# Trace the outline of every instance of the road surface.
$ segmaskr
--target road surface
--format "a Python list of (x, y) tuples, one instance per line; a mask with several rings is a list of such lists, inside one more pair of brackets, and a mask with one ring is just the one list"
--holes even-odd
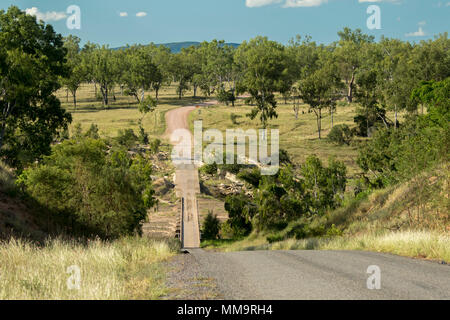
[[(207, 277), (216, 278), (217, 285), (225, 299), (242, 300), (374, 300), (385, 299), (389, 300), (406, 299), (450, 299), (450, 266), (433, 262), (417, 260), (387, 254), (353, 251), (254, 251), (223, 253), (207, 252), (200, 249), (189, 250)], [(367, 273), (369, 266), (377, 266), (380, 271), (380, 289), (368, 289), (368, 279), (372, 274)]]
[[(181, 206), (180, 210), (182, 215), (181, 238), (183, 248), (200, 248), (199, 214), (198, 205), (196, 194), (200, 193), (200, 188), (198, 174), (198, 168), (193, 164), (178, 164), (174, 162), (176, 169), (176, 176), (175, 183), (177, 196), (181, 199)], [(166, 113), (166, 124), (167, 122), (166, 136), (170, 139), (173, 133), (177, 130), (186, 130), (186, 134), (189, 135), (189, 139), (192, 140), (192, 135), (189, 131), (188, 118), (189, 113), (196, 109), (195, 105), (172, 110)], [(191, 148), (190, 143), (188, 148)]]

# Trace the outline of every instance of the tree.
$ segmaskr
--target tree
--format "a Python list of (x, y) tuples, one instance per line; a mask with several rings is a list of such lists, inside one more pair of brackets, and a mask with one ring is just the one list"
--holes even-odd
[(258, 115), (263, 128), (267, 128), (268, 120), (278, 116), (276, 112), (277, 103), (275, 98), (274, 93), (281, 90), (283, 77), (287, 71), (285, 50), (283, 46), (273, 41), (269, 41), (266, 37), (258, 37), (247, 42), (244, 42), (238, 49), (235, 56), (236, 63), (242, 71), (242, 76), (239, 81), (240, 91), (245, 91), (249, 92), (256, 103), (256, 107), (247, 115), (252, 119), (256, 118)]
[(83, 65), (79, 45), (81, 40), (77, 37), (70, 35), (64, 39), (64, 46), (67, 51), (67, 63), (70, 69), (70, 73), (68, 77), (63, 78), (63, 85), (71, 92), (73, 99), (73, 103), (76, 111), (77, 106), (77, 102), (76, 95), (78, 90), (81, 85), (85, 80), (86, 76), (85, 74), (86, 70)]
[(329, 159), (328, 168), (324, 167), (319, 159), (315, 156), (309, 156), (306, 161), (301, 170), (307, 192), (311, 194), (311, 209), (314, 214), (324, 214), (328, 208), (335, 209), (340, 201), (338, 196), (341, 195), (345, 192), (346, 184), (346, 174), (347, 172), (344, 163), (337, 161), (333, 158)]
[(156, 65), (158, 72), (154, 75), (152, 86), (155, 91), (155, 95), (157, 102), (159, 98), (159, 91), (164, 83), (170, 84), (170, 70), (169, 70), (171, 55), (170, 49), (165, 46), (156, 46), (152, 44), (148, 46), (148, 49), (152, 58), (152, 62)]
[(404, 110), (416, 110), (417, 108), (410, 96), (412, 91), (417, 85), (416, 75), (414, 74), (414, 70), (410, 67), (411, 53), (412, 49), (410, 43), (404, 43), (398, 40), (387, 39), (383, 38), (377, 46), (380, 51), (380, 60), (377, 65), (378, 81), (378, 85), (380, 92), (380, 104), (384, 106), (387, 110), (393, 110), (395, 115), (394, 126), (398, 128), (398, 112)]
[(189, 84), (193, 77), (195, 73), (193, 64), (191, 64), (191, 58), (190, 51), (184, 48), (180, 53), (173, 55), (170, 60), (170, 65), (169, 69), (175, 82), (177, 82), (177, 93), (180, 99), (182, 98), (184, 91), (189, 88)]
[(365, 44), (374, 42), (374, 36), (364, 35), (360, 29), (353, 30), (345, 27), (343, 31), (338, 32), (340, 39), (336, 51), (336, 55), (338, 59), (342, 77), (346, 81), (348, 89), (347, 95), (347, 99), (350, 104), (353, 100), (353, 92), (355, 88), (355, 79), (360, 67), (364, 61), (364, 57), (362, 48)]
[(156, 65), (152, 61), (152, 56), (150, 50), (144, 47), (135, 46), (125, 50), (123, 54), (125, 60), (126, 72), (123, 73), (122, 80), (127, 90), (127, 94), (135, 97), (138, 103), (144, 102), (145, 97), (145, 91), (151, 89), (154, 83), (160, 80), (161, 75)]
[(82, 138), (77, 140), (67, 140), (54, 147), (52, 154), (36, 165), (27, 169), (21, 176), (20, 180), (25, 186), (27, 191), (40, 203), (47, 208), (48, 212), (67, 217), (79, 226), (78, 231), (87, 236), (99, 236), (107, 239), (140, 233), (141, 225), (147, 214), (147, 210), (155, 204), (154, 193), (151, 183), (152, 165), (141, 156), (131, 158), (125, 149), (107, 146), (103, 141), (89, 138)]
[(308, 104), (315, 114), (317, 123), (319, 140), (321, 139), (322, 121), (323, 116), (322, 111), (324, 109), (330, 109), (332, 116), (335, 108), (337, 100), (341, 97), (341, 92), (342, 85), (336, 64), (332, 63), (330, 60), (329, 53), (322, 52), (320, 63), (319, 61), (320, 68), (313, 72), (308, 76), (299, 82), (299, 86), (300, 96), (306, 104)]
[(141, 119), (139, 119), (140, 141), (140, 142), (144, 144), (148, 144), (149, 140), (148, 141), (148, 136), (145, 132), (143, 125), (143, 121), (145, 117), (149, 112), (153, 112), (157, 106), (157, 101), (150, 96), (149, 96), (144, 99), (144, 100), (140, 102), (139, 109), (139, 111), (142, 115)]
[(202, 238), (208, 240), (215, 240), (219, 237), (220, 227), (220, 221), (217, 217), (217, 215), (214, 215), (212, 211), (209, 211), (203, 223)]
[(35, 17), (27, 15), (16, 7), (12, 5), (7, 12), (0, 10), (0, 87), (0, 152), (12, 166), (19, 168), (38, 159), (43, 155), (50, 153), (50, 145), (61, 128), (66, 128), (71, 121), (71, 116), (61, 108), (60, 102), (54, 94), (60, 87), (59, 78), (68, 76), (68, 69), (65, 63), (66, 50), (63, 45), (63, 39), (61, 35), (55, 33), (52, 27), (41, 22), (37, 22)]
[(232, 231), (234, 236), (239, 237), (248, 235), (252, 229), (252, 225), (251, 221), (256, 211), (256, 206), (249, 201), (248, 197), (242, 194), (237, 195), (233, 195), (229, 196), (225, 199), (225, 210), (228, 212), (229, 218), (226, 223)]
[(119, 75), (119, 69), (118, 65), (119, 61), (117, 58), (117, 53), (111, 50), (107, 46), (97, 47), (93, 52), (91, 57), (93, 59), (90, 61), (92, 72), (92, 77), (93, 81), (100, 85), (100, 88), (103, 99), (103, 105), (107, 107), (109, 104), (109, 96), (113, 87), (114, 83), (117, 82)]

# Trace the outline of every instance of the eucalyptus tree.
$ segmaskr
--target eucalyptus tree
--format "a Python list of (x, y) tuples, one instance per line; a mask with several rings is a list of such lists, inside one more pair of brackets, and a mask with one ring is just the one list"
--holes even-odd
[(179, 53), (172, 55), (169, 64), (169, 69), (174, 80), (177, 84), (177, 93), (180, 100), (183, 96), (185, 90), (189, 89), (189, 85), (192, 80), (195, 73), (194, 67), (192, 63), (192, 56), (188, 49), (181, 49), (183, 50)]
[(277, 103), (274, 93), (279, 92), (282, 87), (282, 81), (287, 71), (286, 54), (284, 46), (274, 41), (269, 41), (267, 37), (257, 37), (247, 42), (242, 43), (235, 55), (235, 60), (238, 67), (242, 72), (242, 76), (239, 80), (238, 84), (240, 91), (244, 91), (248, 92), (256, 103), (256, 107), (247, 116), (254, 120), (258, 115), (263, 128), (266, 128), (270, 119), (278, 116), (276, 111)]
[(450, 41), (448, 38), (448, 34), (447, 32), (435, 37), (434, 40), (421, 41), (417, 46), (416, 44), (412, 52), (412, 59), (411, 64), (415, 67), (418, 78), (422, 81), (442, 81), (450, 76)]
[(310, 110), (314, 112), (316, 118), (319, 140), (321, 138), (323, 111), (325, 109), (329, 109), (332, 117), (332, 126), (333, 124), (333, 115), (337, 102), (342, 96), (342, 82), (339, 73), (338, 66), (332, 60), (332, 53), (324, 50), (321, 54), (317, 63), (317, 70), (311, 72), (307, 72), (308, 75), (298, 83), (298, 91), (299, 89), (301, 99), (310, 106)]
[(340, 39), (337, 44), (336, 52), (336, 56), (339, 63), (341, 75), (347, 85), (347, 99), (350, 104), (353, 100), (353, 95), (355, 87), (355, 80), (358, 72), (365, 59), (362, 49), (365, 44), (374, 42), (374, 37), (362, 33), (360, 29), (353, 30), (345, 27), (343, 31), (338, 32)]
[(83, 65), (82, 57), (80, 51), (80, 38), (70, 35), (64, 39), (64, 46), (67, 51), (67, 64), (70, 69), (70, 73), (68, 77), (62, 78), (62, 82), (65, 87), (71, 92), (73, 99), (73, 103), (76, 111), (77, 106), (77, 102), (76, 95), (78, 90), (81, 85), (85, 80), (86, 76), (86, 70)]
[(152, 61), (152, 56), (151, 52), (148, 48), (140, 46), (133, 46), (124, 50), (124, 58), (126, 69), (122, 76), (122, 81), (126, 88), (126, 94), (130, 95), (136, 98), (137, 102), (140, 103), (145, 100), (145, 91), (146, 91), (152, 88), (154, 82), (160, 81), (160, 74), (158, 68)]
[(37, 22), (35, 17), (26, 14), (14, 5), (6, 11), (0, 9), (0, 151), (2, 158), (12, 166), (20, 169), (24, 166), (38, 159), (43, 155), (50, 153), (50, 146), (60, 129), (66, 128), (71, 121), (71, 116), (61, 108), (60, 102), (54, 94), (61, 87), (60, 77), (65, 77), (69, 75), (65, 59), (66, 53), (62, 36), (56, 33), (51, 25), (47, 25), (42, 21)]
[(157, 71), (154, 76), (153, 80), (152, 85), (153, 90), (155, 90), (155, 95), (157, 101), (159, 98), (159, 92), (161, 88), (164, 84), (170, 84), (171, 80), (170, 72), (169, 67), (171, 55), (170, 49), (165, 46), (157, 46), (152, 44), (147, 47), (150, 53), (152, 61), (157, 67)]
[(103, 100), (103, 105), (108, 107), (109, 103), (109, 98), (115, 84), (118, 80), (120, 73), (118, 54), (106, 46), (97, 47), (93, 50), (91, 58), (92, 80), (99, 84)]
[(398, 125), (398, 112), (404, 110), (415, 110), (418, 108), (410, 97), (411, 93), (418, 83), (417, 77), (414, 70), (410, 65), (412, 48), (410, 44), (394, 39), (387, 39), (383, 38), (376, 46), (380, 52), (381, 58), (378, 63), (377, 70), (379, 78), (378, 83), (380, 94), (380, 104), (388, 110), (394, 111), (395, 117), (394, 125), (396, 129)]

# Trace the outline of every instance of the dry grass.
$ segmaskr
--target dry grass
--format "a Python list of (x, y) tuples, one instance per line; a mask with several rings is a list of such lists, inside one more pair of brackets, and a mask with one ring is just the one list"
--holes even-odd
[[(156, 299), (165, 294), (164, 279), (165, 274), (159, 263), (165, 261), (176, 253), (177, 245), (162, 241), (155, 241), (144, 238), (125, 238), (109, 243), (98, 241), (93, 241), (86, 245), (57, 240), (49, 241), (45, 246), (40, 247), (18, 240), (12, 240), (0, 243), (0, 299), (64, 300), (81, 299), (93, 300), (142, 299)], [(81, 269), (81, 290), (68, 290), (67, 281), (71, 275), (67, 273), (67, 268), (75, 265)]]
[(291, 239), (270, 244), (265, 237), (253, 235), (246, 239), (232, 243), (226, 243), (217, 245), (213, 248), (227, 252), (237, 251), (270, 250), (357, 250), (390, 253), (408, 257), (420, 258), (450, 262), (450, 234), (431, 231), (413, 231), (386, 232), (381, 234), (372, 233), (356, 236), (349, 236), (329, 238), (316, 238), (299, 240)]

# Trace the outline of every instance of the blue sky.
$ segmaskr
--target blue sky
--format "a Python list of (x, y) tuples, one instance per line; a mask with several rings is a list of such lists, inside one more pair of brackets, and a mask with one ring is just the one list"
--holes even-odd
[[(450, 30), (450, 0), (127, 0), (0, 0), (0, 8), (5, 9), (13, 4), (42, 18), (54, 25), (56, 30), (64, 35), (72, 33), (87, 41), (118, 47), (126, 44), (143, 43), (161, 43), (185, 41), (200, 41), (218, 39), (239, 43), (259, 35), (263, 35), (280, 42), (286, 43), (297, 34), (312, 36), (314, 40), (320, 43), (328, 43), (337, 40), (337, 31), (346, 26), (353, 28), (361, 28), (364, 32), (374, 35), (378, 38), (382, 35), (412, 41), (419, 41)], [(70, 5), (78, 5), (81, 10), (81, 30), (69, 30), (66, 25), (67, 9)], [(381, 30), (368, 30), (366, 22), (369, 15), (365, 12), (370, 5), (377, 5), (381, 10)]]

